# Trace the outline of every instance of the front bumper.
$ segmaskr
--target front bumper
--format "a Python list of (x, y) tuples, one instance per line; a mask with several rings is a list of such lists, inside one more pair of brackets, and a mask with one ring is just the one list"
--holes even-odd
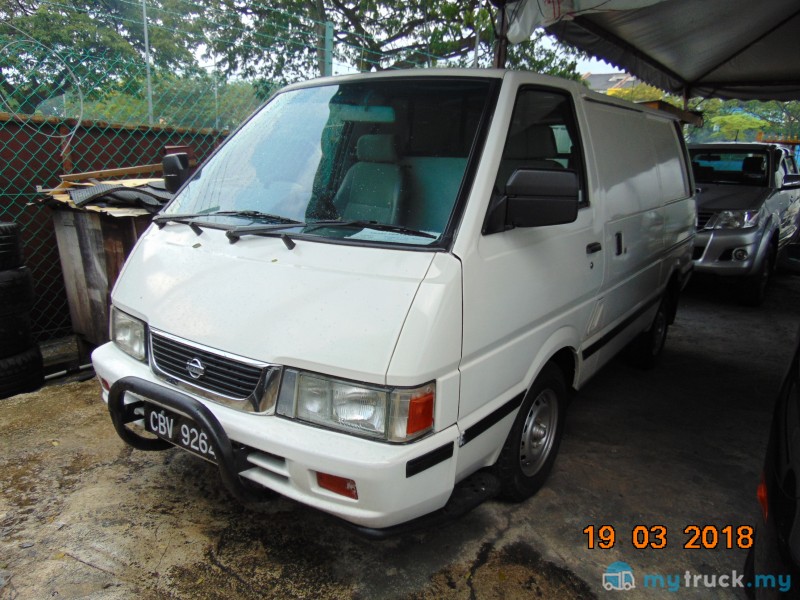
[[(108, 404), (115, 428), (127, 443), (143, 449), (162, 449), (167, 442), (147, 440), (138, 434), (136, 422), (142, 417), (133, 413), (133, 406), (143, 401), (184, 415), (202, 427), (214, 445), (223, 482), (233, 495), (246, 503), (253, 499), (252, 487), (241, 484), (244, 479), (365, 528), (387, 528), (412, 520), (442, 508), (453, 492), (459, 432), (455, 426), (406, 445), (386, 444), (314, 427), (286, 418), (245, 413), (198, 398), (155, 378), (148, 365), (134, 361), (110, 343), (96, 349), (92, 356), (96, 374), (111, 387), (102, 396)], [(353, 479), (357, 485), (358, 499), (347, 498), (317, 485), (317, 472)]]
[[(755, 274), (762, 258), (761, 244), (763, 237), (763, 230), (757, 227), (745, 230), (706, 230), (698, 231), (695, 237), (693, 256), (694, 271), (701, 274), (712, 274), (724, 276), (749, 276)], [(736, 252), (742, 250), (747, 253), (747, 258), (740, 260), (734, 257)]]

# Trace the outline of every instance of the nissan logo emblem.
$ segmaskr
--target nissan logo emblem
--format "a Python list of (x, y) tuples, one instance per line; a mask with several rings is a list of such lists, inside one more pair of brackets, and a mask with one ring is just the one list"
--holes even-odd
[(193, 358), (186, 363), (186, 369), (190, 376), (194, 379), (198, 379), (202, 377), (205, 373), (205, 367), (198, 358)]

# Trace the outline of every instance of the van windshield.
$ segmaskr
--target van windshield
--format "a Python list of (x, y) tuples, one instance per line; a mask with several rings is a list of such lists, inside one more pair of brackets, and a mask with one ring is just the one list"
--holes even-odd
[(253, 224), (286, 224), (289, 235), (429, 246), (437, 244), (451, 220), (493, 84), (486, 79), (403, 79), (352, 82), (300, 89), (279, 93), (233, 136), (194, 176), (164, 212), (165, 216), (192, 214), (195, 223), (212, 222), (218, 227), (239, 228)]

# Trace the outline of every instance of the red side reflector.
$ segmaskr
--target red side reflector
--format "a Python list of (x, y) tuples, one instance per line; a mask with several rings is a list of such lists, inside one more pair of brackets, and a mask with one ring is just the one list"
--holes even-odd
[(358, 499), (358, 496), (356, 484), (353, 480), (328, 474), (317, 472), (317, 482), (320, 487), (340, 495), (354, 499)]
[(428, 394), (410, 399), (406, 433), (409, 435), (426, 429), (433, 425), (434, 393), (428, 393)]
[(110, 387), (111, 387), (108, 381), (101, 377), (97, 377), (100, 381), (102, 388), (106, 391), (110, 391)]
[(764, 473), (762, 472), (759, 484), (757, 488), (757, 498), (762, 510), (762, 516), (766, 524), (768, 515), (768, 494), (765, 479)]

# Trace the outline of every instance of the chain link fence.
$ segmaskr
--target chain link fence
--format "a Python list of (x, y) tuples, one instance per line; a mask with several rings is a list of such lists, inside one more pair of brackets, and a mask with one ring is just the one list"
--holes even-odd
[[(40, 341), (71, 334), (70, 316), (50, 209), (37, 201), (36, 185), (51, 189), (60, 183), (59, 175), (159, 163), (166, 145), (186, 145), (200, 161), (261, 102), (252, 87), (244, 82), (227, 82), (211, 76), (195, 76), (190, 79), (162, 76), (153, 79), (152, 98), (155, 122), (149, 124), (147, 103), (143, 90), (145, 63), (106, 56), (58, 56), (63, 66), (72, 63), (93, 65), (78, 78), (57, 95), (44, 98), (32, 105), (40, 91), (20, 83), (11, 93), (5, 92), (0, 117), (0, 155), (4, 158), (0, 180), (0, 221), (17, 221), (21, 225), (26, 263), (33, 272), (37, 299), (31, 314), (34, 337)], [(24, 52), (29, 40), (0, 40), (6, 51)], [(29, 66), (27, 82), (36, 81), (40, 71), (46, 72), (50, 66), (41, 62)]]
[[(115, 49), (67, 50), (68, 45), (38, 38), (9, 24), (13, 35), (0, 35), (0, 192), (0, 221), (15, 221), (21, 225), (26, 263), (33, 273), (37, 298), (31, 314), (35, 339), (40, 342), (73, 333), (52, 218), (52, 210), (43, 204), (35, 187), (52, 188), (59, 184), (59, 175), (160, 163), (166, 145), (187, 145), (200, 162), (278, 86), (251, 76), (226, 77), (216, 71), (216, 63), (181, 73), (149, 65), (149, 52)], [(276, 60), (276, 52), (285, 52), (286, 44), (304, 44), (300, 57), (306, 56), (303, 65), (291, 71), (296, 79), (318, 75), (307, 66), (324, 63), (335, 72), (357, 71), (386, 61), (373, 51), (340, 41), (334, 49), (332, 26), (290, 14), (278, 35), (249, 40), (251, 55), (261, 60)], [(161, 20), (151, 25), (151, 36), (176, 35)]]

